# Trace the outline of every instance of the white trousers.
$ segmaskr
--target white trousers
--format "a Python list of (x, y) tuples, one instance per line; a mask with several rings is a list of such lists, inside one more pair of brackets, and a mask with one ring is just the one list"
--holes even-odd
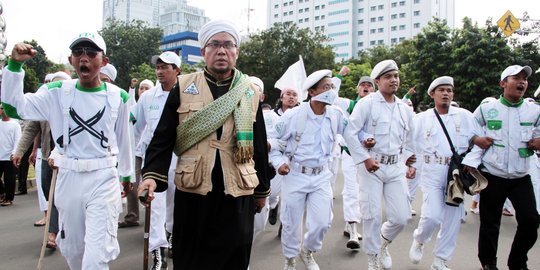
[(254, 243), (255, 239), (259, 233), (265, 230), (266, 225), (268, 218), (269, 211), (270, 207), (268, 202), (269, 200), (270, 199), (266, 198), (266, 202), (264, 207), (263, 208), (260, 213), (256, 213), (254, 217), (254, 228), (253, 237), (253, 241)]
[(35, 175), (37, 190), (38, 196), (38, 200), (39, 208), (41, 212), (44, 212), (48, 210), (48, 203), (46, 199), (45, 198), (41, 182), (41, 162), (42, 164), (41, 156), (42, 156), (40, 147), (37, 150), (37, 154), (35, 164), (34, 166), (35, 170)]
[(94, 270), (109, 269), (108, 263), (118, 257), (120, 250), (117, 239), (118, 217), (121, 207), (121, 192), (118, 182), (118, 176), (116, 168), (106, 168), (89, 172), (77, 172), (65, 169), (60, 169), (57, 178), (55, 190), (55, 204), (59, 213), (59, 225), (60, 231), (57, 237), (57, 243), (70, 268), (74, 270), (85, 269)]
[(269, 202), (270, 209), (274, 209), (280, 201), (281, 189), (282, 182), (283, 176), (279, 174), (276, 174), (274, 178), (272, 178), (270, 182), (271, 188), (271, 192), (269, 196), (269, 199), (268, 204)]
[(168, 243), (165, 230), (166, 213), (167, 197), (167, 192), (166, 191), (162, 192), (155, 192), (155, 197), (152, 201), (151, 206), (150, 227), (149, 236), (149, 252), (156, 249), (160, 247), (168, 247)]
[[(360, 212), (362, 217), (363, 227), (363, 249), (366, 254), (379, 254), (381, 246), (381, 235), (390, 241), (394, 240), (403, 229), (411, 217), (411, 210), (408, 198), (408, 192), (406, 179), (401, 166), (398, 164), (389, 165), (381, 164), (379, 169), (373, 173), (368, 172), (365, 167), (364, 162), (356, 166), (360, 190), (359, 196), (360, 204)], [(385, 211), (387, 219), (381, 227), (382, 219), (382, 199), (384, 199), (386, 208)]]
[(306, 232), (303, 238), (303, 245), (306, 250), (317, 251), (322, 248), (323, 239), (331, 225), (332, 217), (332, 199), (331, 178), (333, 174), (328, 169), (324, 169), (319, 175), (306, 175), (293, 170), (283, 178), (281, 189), (282, 193), (280, 211), (280, 220), (283, 226), (281, 238), (283, 255), (288, 258), (296, 257), (300, 252), (302, 241), (302, 237), (304, 210), (306, 210)]
[(533, 187), (536, 200), (536, 206), (539, 213), (540, 211), (540, 160), (536, 157), (532, 157), (531, 159), (530, 172), (531, 179)]
[(447, 261), (451, 259), (457, 243), (457, 238), (461, 224), (461, 220), (465, 212), (463, 204), (461, 204), (457, 207), (450, 206), (445, 204), (446, 199), (445, 192), (446, 187), (448, 166), (437, 164), (424, 164), (424, 171), (422, 174), (420, 186), (422, 190), (423, 200), (421, 215), (418, 226), (414, 231), (413, 238), (419, 243), (426, 243), (430, 241), (434, 231), (440, 227), (439, 231), (434, 249), (434, 256)]
[(343, 208), (344, 220), (347, 222), (354, 222), (359, 223), (361, 220), (359, 198), (359, 183), (357, 177), (356, 168), (353, 160), (351, 156), (344, 152), (341, 156), (341, 166), (343, 175), (344, 183), (342, 192), (343, 204)]
[(176, 186), (174, 181), (175, 177), (175, 171), (178, 158), (174, 153), (171, 162), (168, 174), (168, 186), (166, 198), (166, 220), (165, 224), (167, 232), (171, 233), (173, 232), (174, 218), (174, 197), (176, 189)]

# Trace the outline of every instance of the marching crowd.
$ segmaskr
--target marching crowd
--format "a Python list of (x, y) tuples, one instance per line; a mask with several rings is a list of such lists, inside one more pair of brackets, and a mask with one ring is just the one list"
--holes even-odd
[[(510, 65), (500, 73), (500, 97), (485, 99), (473, 113), (461, 108), (452, 100), (459, 89), (450, 74), (440, 74), (426, 90), (435, 107), (415, 114), (410, 98), (417, 90), (412, 87), (402, 100), (395, 95), (400, 85), (399, 68), (395, 61), (388, 59), (375, 64), (370, 75), (359, 78), (355, 100), (339, 97), (341, 81), (350, 71), (344, 66), (336, 77), (326, 68), (305, 76), (284, 76), (275, 87), (282, 92), (275, 108), (265, 102), (263, 81), (236, 69), (236, 60), (241, 56), (239, 31), (227, 20), (212, 20), (200, 29), (199, 40), (206, 67), (197, 73), (182, 74), (180, 57), (173, 52), (165, 52), (152, 58), (157, 81), (133, 79), (127, 92), (115, 85), (117, 70), (108, 62), (106, 41), (97, 33), (85, 32), (76, 36), (70, 46), (69, 61), (77, 74), (77, 80), (62, 71), (47, 75), (43, 84), (35, 93), (23, 94), (24, 62), (33, 58), (37, 52), (30, 44), (15, 44), (2, 78), (0, 137), (0, 168), (5, 184), (0, 185), (1, 206), (12, 206), (15, 189), (15, 167), (35, 156), (39, 203), (45, 218), (36, 222), (36, 227), (48, 223), (48, 248), (59, 249), (71, 269), (109, 269), (108, 263), (120, 254), (117, 238), (118, 228), (140, 226), (138, 195), (149, 192), (144, 205), (151, 205), (148, 251), (151, 255), (152, 269), (168, 269), (166, 256), (173, 258), (175, 269), (248, 269), (253, 241), (267, 224), (279, 224), (285, 270), (296, 270), (297, 258), (309, 270), (320, 269), (315, 259), (333, 220), (334, 181), (339, 168), (344, 173), (343, 208), (347, 248), (364, 250), (369, 263), (359, 269), (392, 269), (391, 244), (416, 212), (410, 207), (419, 186), (422, 191), (422, 206), (408, 255), (413, 264), (423, 259), (424, 245), (436, 236), (431, 270), (448, 270), (466, 208), (462, 203), (464, 192), (477, 195), (470, 210), (480, 215), (478, 258), (483, 270), (498, 269), (497, 252), (501, 215), (515, 215), (518, 224), (507, 263), (510, 270), (527, 270), (527, 254), (536, 242), (540, 220), (540, 164), (535, 151), (540, 150), (540, 106), (523, 98), (533, 71), (529, 66)], [(127, 197), (127, 211), (122, 218), (121, 197)], [(473, 186), (466, 185), (460, 180), (467, 175), (475, 180)], [(24, 129), (9, 117), (26, 120)], [(55, 194), (48, 209), (49, 194)]]

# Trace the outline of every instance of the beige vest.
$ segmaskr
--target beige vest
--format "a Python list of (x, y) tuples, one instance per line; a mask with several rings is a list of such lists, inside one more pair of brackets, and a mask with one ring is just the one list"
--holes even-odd
[[(221, 163), (224, 179), (225, 193), (235, 197), (253, 194), (255, 188), (259, 183), (253, 161), (246, 164), (238, 164), (234, 161), (233, 150), (236, 146), (236, 135), (233, 114), (230, 114), (223, 125), (221, 139), (217, 141), (217, 133), (215, 132), (205, 138), (185, 152), (179, 157), (176, 168), (175, 181), (176, 187), (180, 190), (187, 192), (205, 195), (212, 190), (211, 172), (215, 164), (216, 153), (220, 154)], [(180, 97), (180, 105), (178, 109), (180, 123), (187, 117), (214, 101), (212, 94), (202, 71), (196, 73), (178, 76)], [(254, 123), (258, 107), (259, 92), (252, 87), (255, 93), (253, 96), (252, 113)]]

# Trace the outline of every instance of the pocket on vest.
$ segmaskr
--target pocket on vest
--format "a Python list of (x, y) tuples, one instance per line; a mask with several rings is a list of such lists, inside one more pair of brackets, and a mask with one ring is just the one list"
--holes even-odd
[(251, 163), (236, 164), (241, 176), (241, 180), (239, 184), (239, 188), (245, 190), (253, 190), (259, 183), (258, 176), (257, 178), (256, 172), (257, 172), (254, 167), (254, 162), (249, 162)]
[(175, 173), (175, 183), (177, 187), (181, 187), (187, 189), (195, 189), (201, 186), (203, 181), (202, 176), (200, 169), (201, 155), (199, 155), (186, 157), (182, 156), (179, 161)]

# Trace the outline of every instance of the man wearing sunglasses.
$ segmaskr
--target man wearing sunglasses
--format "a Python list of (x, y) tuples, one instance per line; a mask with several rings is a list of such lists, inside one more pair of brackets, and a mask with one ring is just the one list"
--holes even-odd
[(146, 151), (145, 162), (142, 172), (144, 181), (138, 186), (139, 193), (149, 189), (149, 200), (154, 199), (154, 192), (164, 191), (168, 186), (167, 176), (173, 150), (178, 157), (175, 178), (175, 200), (173, 238), (174, 253), (173, 258), (175, 269), (219, 270), (238, 269), (248, 269), (253, 235), (255, 211), (260, 212), (269, 193), (269, 182), (266, 175), (268, 159), (266, 131), (262, 111), (259, 105), (259, 93), (248, 77), (235, 68), (239, 52), (240, 37), (237, 28), (230, 21), (216, 20), (203, 25), (199, 33), (199, 40), (206, 65), (204, 71), (178, 76), (178, 83), (170, 92), (152, 139)]
[(132, 150), (128, 138), (129, 110), (127, 93), (114, 85), (102, 82), (99, 76), (100, 68), (107, 64), (106, 46), (102, 37), (96, 33), (85, 32), (76, 36), (70, 46), (72, 53), (69, 59), (79, 78), (45, 84), (34, 94), (23, 95), (24, 62), (36, 56), (37, 52), (30, 44), (19, 43), (14, 46), (8, 65), (4, 70), (2, 85), (2, 101), (9, 115), (15, 118), (37, 121), (47, 120), (56, 146), (50, 157), (58, 169), (54, 201), (59, 213), (59, 232), (57, 242), (61, 252), (71, 269), (109, 269), (108, 263), (116, 258), (120, 252), (117, 240), (117, 221), (121, 206), (121, 191), (118, 182), (119, 174), (125, 194), (131, 189), (130, 177), (132, 170)]

